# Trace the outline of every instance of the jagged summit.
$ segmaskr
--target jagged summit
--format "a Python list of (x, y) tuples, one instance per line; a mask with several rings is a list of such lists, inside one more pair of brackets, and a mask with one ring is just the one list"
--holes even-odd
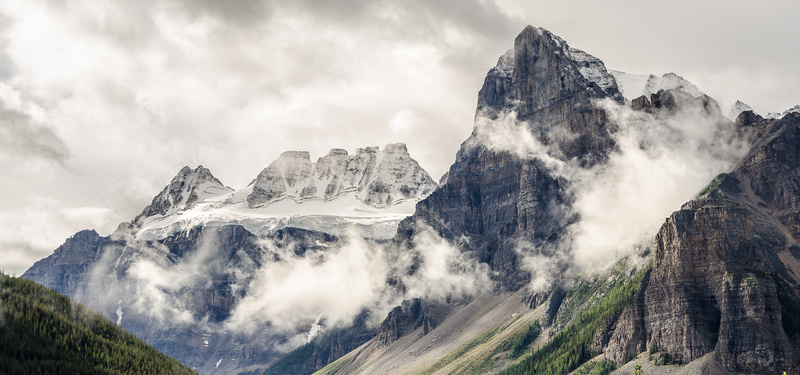
[(409, 154), (405, 143), (387, 144), (382, 151), (377, 147), (358, 148), (352, 155), (343, 149), (335, 148), (314, 163), (308, 151), (286, 151), (259, 173), (247, 187), (235, 191), (222, 185), (206, 168), (183, 168), (171, 182), (133, 222), (133, 227), (121, 226), (124, 232), (134, 231), (139, 239), (161, 239), (185, 229), (203, 225), (218, 225), (239, 224), (255, 235), (266, 235), (281, 228), (294, 227), (341, 235), (355, 227), (364, 237), (389, 238), (394, 234), (399, 221), (413, 213), (415, 204), (439, 186)]
[(782, 113), (772, 112), (768, 114), (767, 114), (766, 118), (769, 119), (780, 119), (791, 113), (800, 113), (800, 105), (796, 105), (791, 108), (788, 109)]
[(674, 73), (667, 73), (659, 77), (652, 74), (648, 75), (634, 74), (612, 70), (611, 74), (614, 78), (620, 90), (627, 101), (631, 102), (635, 99), (641, 96), (649, 97), (661, 90), (666, 90), (677, 89), (697, 98), (705, 95), (695, 85), (684, 78)]
[(739, 115), (743, 112), (749, 111), (753, 111), (752, 107), (741, 101), (737, 100), (731, 107), (728, 114), (728, 118), (733, 120), (737, 119)]
[(585, 52), (571, 47), (561, 38), (542, 28), (527, 26), (517, 37), (513, 48), (500, 57), (496, 66), (490, 70), (479, 95), (478, 111), (494, 110), (498, 111), (516, 104), (520, 119), (526, 119), (550, 107), (551, 102), (568, 99), (577, 93), (591, 97), (610, 97), (619, 101), (623, 99), (612, 76), (606, 69), (601, 60)]
[(192, 208), (195, 204), (203, 200), (227, 194), (233, 192), (233, 189), (225, 186), (208, 169), (200, 165), (193, 170), (189, 166), (184, 166), (165, 188), (162, 190), (134, 221), (134, 223), (140, 222), (144, 218), (160, 215), (165, 216), (177, 211), (187, 210)]
[(361, 202), (377, 208), (390, 206), (400, 201), (408, 199), (421, 199), (435, 189), (437, 185), (431, 177), (410, 156), (404, 143), (385, 145), (383, 152), (377, 147), (358, 148), (352, 156), (342, 149), (333, 149), (325, 156), (312, 163), (308, 151), (291, 151), (285, 152), (260, 173), (249, 186), (251, 190), (247, 195), (246, 202), (252, 208), (264, 206), (278, 200), (287, 198), (300, 202), (314, 199), (328, 201), (346, 193), (354, 193)]

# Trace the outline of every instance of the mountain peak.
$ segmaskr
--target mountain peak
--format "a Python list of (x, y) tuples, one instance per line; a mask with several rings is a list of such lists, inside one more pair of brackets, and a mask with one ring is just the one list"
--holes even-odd
[(735, 121), (742, 112), (753, 111), (752, 107), (741, 101), (737, 100), (731, 107), (728, 114), (728, 118)]
[(316, 163), (312, 163), (308, 151), (295, 151), (285, 152), (260, 173), (250, 185), (251, 190), (246, 199), (247, 205), (252, 208), (268, 205), (273, 202), (287, 198), (300, 202), (314, 199), (331, 200), (343, 194), (352, 193), (362, 202), (379, 208), (386, 207), (407, 199), (420, 199), (430, 193), (437, 185), (432, 179), (409, 154), (406, 145), (402, 143), (387, 144), (382, 151), (376, 146), (356, 149), (355, 153), (350, 156), (346, 150), (334, 148), (327, 155), (318, 159)]
[(697, 98), (705, 95), (696, 86), (684, 78), (674, 73), (670, 72), (663, 75), (664, 76), (659, 77), (651, 75), (645, 86), (642, 94), (648, 96), (663, 90), (677, 89)]
[(222, 195), (229, 193), (233, 190), (225, 186), (212, 174), (210, 170), (199, 164), (194, 170), (185, 165), (171, 181), (152, 201), (134, 221), (134, 223), (138, 223), (143, 218), (159, 215), (165, 216), (176, 211), (188, 210), (197, 203), (206, 199)]
[[(599, 99), (609, 98), (618, 103), (625, 102), (614, 78), (601, 60), (583, 51), (570, 47), (563, 39), (544, 29), (528, 26), (515, 39), (513, 49), (500, 57), (496, 66), (491, 68), (478, 95), (477, 116), (491, 121), (513, 112), (515, 122), (527, 123), (533, 133), (544, 144), (558, 143), (556, 147), (565, 160), (577, 158), (581, 164), (590, 165), (604, 158), (613, 143), (608, 134), (605, 111), (594, 106), (594, 102)], [(456, 160), (475, 157), (480, 153), (481, 148), (472, 146), (484, 144), (480, 139), (470, 138), (463, 145)], [(569, 140), (553, 140), (551, 136), (557, 133), (570, 134)], [(477, 122), (473, 135), (480, 138), (478, 126), (484, 122)]]

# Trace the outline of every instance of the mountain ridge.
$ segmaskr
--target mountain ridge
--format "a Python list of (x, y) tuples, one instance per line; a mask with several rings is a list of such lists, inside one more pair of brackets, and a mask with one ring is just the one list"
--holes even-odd
[[(780, 120), (762, 117), (740, 104), (737, 118), (675, 73), (641, 80), (642, 95), (629, 99), (605, 64), (544, 29), (528, 26), (515, 38), (514, 45), (488, 72), (479, 93), (473, 130), (438, 187), (406, 160), (403, 168), (381, 167), (385, 154), (405, 161), (406, 147), (364, 148), (351, 155), (336, 148), (313, 164), (307, 152), (286, 152), (261, 172), (247, 188), (203, 201), (184, 169), (154, 201), (157, 222), (150, 227), (122, 228), (108, 239), (86, 231), (61, 247), (60, 278), (35, 269), (27, 276), (80, 288), (79, 273), (89, 274), (129, 298), (106, 302), (105, 313), (119, 315), (122, 324), (136, 324), (145, 335), (208, 373), (290, 369), (300, 373), (396, 373), (522, 372), (540, 367), (564, 374), (589, 365), (608, 371), (643, 352), (684, 362), (708, 360), (726, 371), (759, 372), (797, 369), (800, 256), (797, 245), (800, 205), (798, 115), (788, 112)], [(202, 215), (231, 203), (252, 214), (278, 208), (296, 214), (320, 202), (356, 202), (362, 210), (392, 210), (404, 196), (403, 180), (416, 192), (431, 190), (393, 229), (392, 236), (343, 236), (331, 225), (302, 228), (297, 222), (241, 221)], [(276, 306), (301, 300), (318, 309), (325, 294), (338, 296), (337, 306), (364, 296), (340, 293), (312, 281), (330, 276), (340, 282), (355, 279), (376, 283), (381, 290), (335, 325), (333, 312), (300, 315), (298, 306), (275, 315), (293, 323), (266, 347), (246, 335), (210, 329), (204, 323), (223, 323), (247, 307), (263, 316)], [(202, 325), (177, 329), (147, 328), (147, 319), (132, 314), (142, 294), (125, 294), (142, 286)], [(242, 293), (275, 285), (287, 287), (278, 304), (260, 304)], [(681, 198), (650, 226), (636, 206)], [(485, 288), (468, 288), (457, 284), (484, 276), (492, 282)], [(263, 334), (279, 320), (259, 320), (249, 330)], [(160, 212), (173, 213), (183, 207), (179, 220), (170, 223)], [(642, 194), (681, 188), (682, 196)], [(532, 327), (542, 330), (536, 338), (525, 338)], [(37, 267), (55, 267), (55, 257), (48, 260)], [(134, 234), (142, 229), (153, 230), (150, 237)], [(276, 359), (299, 346), (283, 363)], [(222, 189), (208, 176), (199, 179)], [(388, 264), (370, 262), (385, 255)], [(512, 346), (526, 354), (512, 357)], [(326, 292), (298, 288), (307, 284)], [(360, 219), (376, 217), (359, 210)], [(310, 339), (322, 325), (325, 333)], [(657, 216), (666, 208), (653, 205)], [(622, 208), (601, 205), (608, 200)]]

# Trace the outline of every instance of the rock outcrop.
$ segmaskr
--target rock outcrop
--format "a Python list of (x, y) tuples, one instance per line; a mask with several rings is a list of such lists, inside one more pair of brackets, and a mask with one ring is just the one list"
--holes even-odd
[(354, 155), (348, 155), (347, 151), (342, 149), (332, 149), (329, 154), (318, 159), (316, 163), (311, 162), (309, 153), (304, 151), (290, 151), (282, 153), (280, 157), (259, 173), (255, 180), (250, 184), (251, 190), (245, 199), (250, 208), (267, 205), (276, 200), (286, 198), (301, 201), (311, 199), (331, 200), (344, 193), (354, 193), (361, 202), (376, 207), (385, 207), (407, 199), (421, 199), (435, 189), (437, 184), (410, 156), (404, 143), (386, 145), (383, 152), (376, 147), (358, 148)]
[(60, 293), (74, 298), (86, 288), (87, 281), (85, 277), (91, 270), (96, 262), (102, 257), (103, 249), (108, 246), (120, 246), (120, 243), (116, 243), (109, 238), (100, 236), (95, 230), (83, 230), (70, 237), (49, 256), (34, 263), (21, 277), (31, 280), (55, 290)]
[[(574, 218), (571, 214), (571, 197), (567, 191), (568, 181), (553, 173), (539, 158), (526, 158), (509, 151), (488, 146), (476, 127), (471, 137), (463, 143), (454, 163), (448, 171), (446, 182), (418, 205), (415, 215), (402, 222), (399, 228), (400, 238), (409, 237), (418, 221), (432, 227), (445, 238), (459, 242), (459, 246), (491, 266), (504, 289), (515, 290), (527, 284), (530, 276), (521, 266), (517, 250), (521, 241), (543, 253), (555, 251), (554, 246), (564, 233), (564, 229)], [(514, 49), (501, 57), (496, 67), (490, 70), (479, 93), (477, 116), (490, 119), (488, 131), (492, 131), (491, 121), (515, 112), (518, 126), (525, 127), (543, 144), (552, 148), (554, 157), (586, 166), (602, 162), (614, 145), (610, 135), (605, 112), (593, 105), (593, 100), (607, 98), (620, 103), (624, 100), (618, 90), (612, 76), (606, 71), (601, 61), (581, 51), (570, 48), (563, 40), (545, 30), (528, 26), (515, 40)]]
[(201, 200), (230, 193), (234, 190), (225, 186), (206, 168), (201, 165), (193, 170), (187, 166), (183, 167), (179, 172), (171, 181), (152, 201), (134, 221), (134, 223), (141, 222), (143, 219), (159, 215), (164, 216), (173, 212), (191, 209), (195, 203)]
[(410, 300), (403, 301), (401, 305), (394, 308), (388, 315), (381, 325), (377, 337), (378, 342), (380, 347), (385, 347), (390, 345), (402, 336), (422, 327), (422, 334), (424, 335), (430, 332), (436, 325), (435, 320), (427, 314), (426, 303), (419, 298), (414, 298)]
[(797, 369), (800, 344), (799, 316), (800, 308), (800, 255), (798, 221), (800, 203), (800, 115), (790, 115), (781, 120), (760, 124), (765, 134), (734, 171), (715, 180), (702, 197), (686, 204), (670, 216), (658, 232), (651, 275), (642, 284), (640, 303), (628, 307), (618, 322), (606, 355), (618, 362), (644, 348), (665, 351), (678, 360), (690, 362), (712, 352), (725, 369), (732, 372), (765, 373)]

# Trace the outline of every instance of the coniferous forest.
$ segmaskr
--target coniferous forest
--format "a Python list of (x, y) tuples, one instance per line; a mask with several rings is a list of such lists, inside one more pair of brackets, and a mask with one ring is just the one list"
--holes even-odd
[(54, 291), (27, 280), (6, 276), (0, 272), (0, 369), (5, 374), (157, 374), (195, 374), (178, 361), (164, 355), (102, 316)]

